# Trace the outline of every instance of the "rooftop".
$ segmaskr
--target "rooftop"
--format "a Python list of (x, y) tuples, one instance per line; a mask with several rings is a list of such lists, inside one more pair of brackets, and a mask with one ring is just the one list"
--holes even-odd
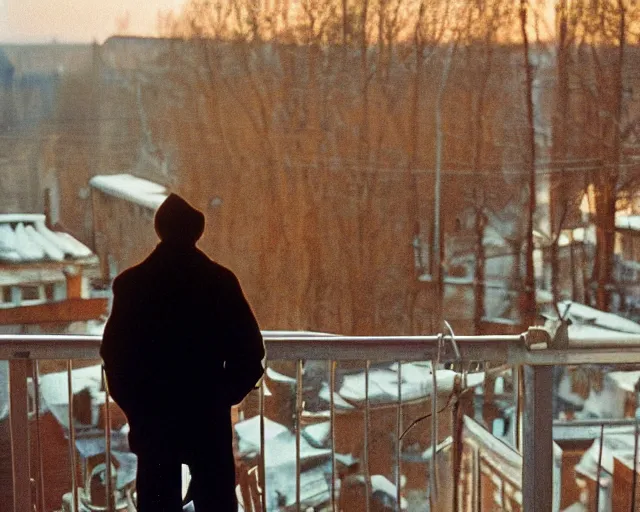
[(164, 202), (168, 195), (168, 191), (163, 185), (128, 174), (116, 174), (112, 175), (102, 175), (94, 176), (89, 182), (92, 187), (108, 195), (125, 200), (150, 209), (155, 210)]
[(615, 222), (616, 228), (626, 230), (636, 231), (640, 232), (640, 215), (621, 214), (619, 212), (616, 216)]
[(79, 241), (67, 233), (63, 232), (50, 230), (45, 224), (45, 214), (0, 214), (0, 263), (9, 263), (16, 264), (21, 263), (78, 261), (94, 256), (92, 251)]

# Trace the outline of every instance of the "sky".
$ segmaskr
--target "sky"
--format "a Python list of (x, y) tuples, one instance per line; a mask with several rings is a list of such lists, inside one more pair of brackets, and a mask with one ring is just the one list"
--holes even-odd
[(117, 32), (138, 35), (156, 35), (158, 12), (173, 9), (179, 9), (185, 0), (0, 0), (0, 42), (50, 42), (55, 39), (60, 42), (102, 42), (109, 36)]

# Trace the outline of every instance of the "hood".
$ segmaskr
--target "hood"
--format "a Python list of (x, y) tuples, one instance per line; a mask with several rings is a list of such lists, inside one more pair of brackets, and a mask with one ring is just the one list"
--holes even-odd
[(155, 215), (154, 225), (156, 232), (160, 239), (164, 242), (195, 244), (202, 235), (204, 230), (205, 220), (204, 214), (190, 205), (188, 202), (176, 194), (171, 193), (167, 198), (160, 206)]

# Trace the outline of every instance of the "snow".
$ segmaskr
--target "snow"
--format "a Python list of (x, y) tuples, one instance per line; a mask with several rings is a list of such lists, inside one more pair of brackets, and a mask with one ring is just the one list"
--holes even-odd
[(621, 343), (640, 343), (640, 335), (625, 333), (591, 325), (586, 325), (574, 324), (569, 326), (569, 339), (572, 347), (576, 347), (582, 344), (588, 344), (592, 346), (596, 344), (603, 345), (618, 345)]
[(15, 249), (23, 261), (38, 261), (44, 259), (45, 253), (43, 249), (33, 240), (29, 236), (23, 223), (18, 223), (15, 229)]
[[(392, 499), (396, 499), (397, 495), (397, 489), (395, 485), (383, 475), (377, 474), (375, 475), (371, 475), (370, 480), (372, 489), (372, 493), (381, 492), (385, 494)], [(404, 510), (408, 507), (408, 503), (404, 497), (401, 497), (401, 509)], [(358, 475), (358, 480), (363, 483), (365, 482), (365, 477), (361, 475)]]
[(281, 383), (295, 385), (297, 381), (296, 379), (280, 373), (275, 371), (271, 368), (267, 367), (266, 370), (266, 374), (268, 378), (275, 382), (279, 382)]
[(0, 224), (0, 261), (4, 261), (12, 263), (21, 261), (21, 257), (15, 249), (15, 233), (8, 224)]
[(25, 229), (30, 238), (36, 245), (40, 246), (48, 258), (54, 261), (63, 261), (65, 255), (62, 249), (35, 229), (33, 226), (29, 225)]
[(67, 233), (63, 232), (55, 232), (59, 239), (59, 243), (61, 243), (64, 247), (66, 252), (75, 258), (82, 258), (90, 256), (92, 253), (90, 249)]
[(48, 261), (62, 262), (68, 259), (81, 259), (94, 255), (90, 249), (67, 233), (61, 232), (53, 232), (46, 227), (44, 214), (5, 214), (0, 216), (0, 261), (11, 263)]
[[(568, 307), (568, 317), (573, 321), (574, 325), (585, 324), (607, 330), (633, 334), (640, 334), (640, 324), (611, 313), (604, 312), (583, 304), (567, 300), (559, 302), (558, 306), (561, 314), (564, 317)], [(571, 335), (571, 328), (573, 324), (570, 328), (570, 339), (574, 339)]]
[[(610, 429), (603, 438), (603, 446), (601, 464), (601, 469), (612, 475), (613, 473), (614, 457), (618, 459), (622, 462), (631, 466), (633, 465), (634, 437), (634, 428), (624, 427), (611, 432)], [(595, 476), (598, 463), (600, 448), (600, 439), (596, 439), (592, 445), (585, 453), (576, 468), (578, 472), (594, 478)]]
[(617, 371), (615, 372), (611, 372), (606, 375), (606, 379), (610, 380), (614, 386), (623, 391), (632, 393), (635, 392), (635, 385), (640, 378), (640, 371)]
[(497, 247), (503, 247), (506, 245), (505, 238), (501, 235), (499, 231), (491, 225), (485, 227), (483, 239), (483, 245), (486, 247), (492, 246)]
[(166, 187), (148, 180), (142, 179), (129, 174), (116, 174), (114, 175), (99, 175), (92, 178), (89, 182), (92, 187), (106, 194), (135, 203), (150, 209), (155, 210), (161, 205), (168, 196)]
[[(333, 393), (334, 406), (336, 410), (341, 409), (354, 409), (354, 406), (341, 397), (335, 390)], [(330, 394), (329, 385), (324, 381), (318, 394), (320, 399), (324, 400), (326, 403), (330, 403)]]
[(321, 448), (326, 446), (330, 438), (331, 432), (331, 424), (329, 420), (321, 423), (310, 424), (302, 429), (301, 434), (314, 448)]
[(575, 241), (580, 242), (585, 242), (595, 244), (596, 240), (595, 226), (592, 225), (586, 228), (577, 228), (573, 230), (573, 236)]
[(560, 235), (558, 239), (558, 245), (562, 247), (570, 246), (572, 238), (574, 242), (582, 242), (596, 244), (596, 238), (595, 229), (592, 225), (587, 228), (576, 228), (572, 230), (564, 230)]
[[(245, 453), (253, 451), (259, 452), (260, 446), (260, 416), (255, 416), (247, 420), (236, 423), (234, 427), (238, 438), (238, 448), (240, 453)], [(265, 443), (280, 434), (288, 431), (286, 427), (265, 417), (264, 420), (264, 429)]]
[[(453, 445), (453, 440), (452, 436), (448, 436), (445, 440), (440, 443), (436, 445), (436, 455), (446, 448), (447, 448)], [(424, 461), (430, 461), (433, 456), (433, 450), (431, 446), (424, 450), (421, 456)]]
[(537, 288), (536, 291), (536, 300), (537, 304), (541, 305), (542, 304), (552, 304), (553, 302), (553, 295), (550, 291)]
[(583, 407), (585, 403), (585, 399), (584, 399), (578, 394), (573, 392), (572, 387), (572, 380), (570, 375), (565, 374), (562, 377), (559, 384), (557, 392), (559, 398), (578, 407)]
[(640, 231), (640, 215), (636, 215), (622, 214), (616, 214), (615, 222), (616, 228), (621, 229), (627, 229), (635, 231)]
[[(43, 406), (48, 408), (64, 428), (68, 430), (69, 426), (69, 417), (68, 410), (69, 406), (68, 377), (67, 372), (58, 372), (40, 376), (40, 391), (42, 398)], [(102, 386), (102, 365), (95, 365), (72, 371), (72, 391), (74, 395), (85, 389), (89, 389), (92, 396), (92, 425), (97, 425), (99, 414), (99, 404), (104, 402), (104, 393), (99, 392)]]
[[(402, 363), (401, 396), (403, 400), (413, 400), (428, 397), (433, 391), (431, 367), (428, 363)], [(397, 363), (393, 363), (388, 369), (374, 369), (369, 372), (368, 398), (371, 403), (381, 403), (396, 402), (398, 398), (398, 382)], [(356, 374), (344, 376), (342, 385), (338, 392), (339, 397), (352, 404), (364, 402), (366, 398), (366, 375), (363, 371)], [(459, 374), (451, 370), (436, 370), (438, 393), (450, 393)]]
[(624, 418), (624, 407), (625, 397), (623, 392), (615, 387), (612, 382), (605, 379), (605, 382), (602, 391), (598, 393), (591, 387), (589, 395), (585, 401), (580, 417), (615, 418)]
[[(267, 486), (267, 501), (275, 507), (279, 496), (285, 497), (287, 505), (295, 504), (296, 490), (295, 470), (296, 466), (296, 436), (284, 426), (264, 417), (265, 448), (264, 452)], [(307, 469), (300, 474), (302, 497), (304, 501), (313, 500), (314, 496), (327, 494), (328, 486), (325, 476), (327, 469), (323, 463), (327, 461), (331, 454), (331, 449), (313, 447), (305, 437), (300, 436), (300, 460)], [(237, 423), (234, 427), (238, 436), (238, 452), (241, 457), (255, 457), (260, 451), (260, 417), (256, 416), (244, 421)]]

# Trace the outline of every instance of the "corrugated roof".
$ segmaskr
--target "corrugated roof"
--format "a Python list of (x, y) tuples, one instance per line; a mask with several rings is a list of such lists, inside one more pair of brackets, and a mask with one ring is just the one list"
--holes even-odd
[(156, 210), (168, 196), (168, 192), (166, 187), (151, 181), (139, 178), (129, 174), (116, 174), (114, 175), (102, 175), (94, 176), (89, 182), (90, 186), (106, 194), (126, 200), (153, 210)]
[(0, 262), (9, 263), (27, 263), (48, 261), (61, 262), (69, 260), (79, 260), (93, 256), (93, 251), (67, 233), (50, 231), (45, 224), (45, 216), (41, 214), (0, 214)]

